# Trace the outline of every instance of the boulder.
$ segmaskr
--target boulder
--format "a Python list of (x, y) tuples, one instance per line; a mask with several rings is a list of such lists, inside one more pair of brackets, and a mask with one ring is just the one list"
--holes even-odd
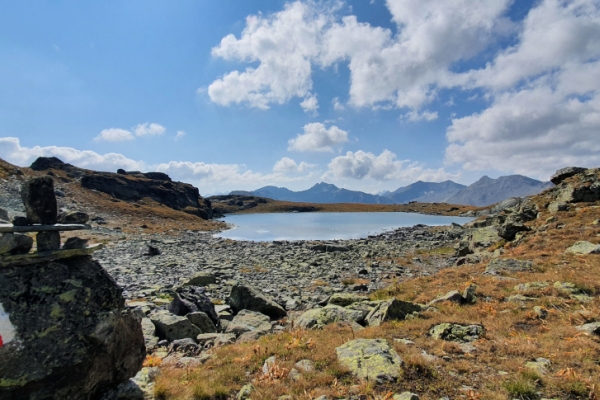
[(63, 245), (63, 249), (76, 249), (83, 248), (87, 247), (88, 239), (82, 239), (78, 237), (71, 237), (67, 239)]
[(21, 195), (25, 208), (28, 221), (33, 224), (44, 224), (48, 225), (57, 223), (57, 204), (54, 192), (54, 180), (49, 176), (44, 176), (31, 179), (25, 182), (22, 186), (21, 191)]
[(214, 306), (209, 298), (204, 293), (203, 288), (191, 286), (177, 288), (174, 294), (173, 299), (169, 306), (169, 311), (176, 315), (183, 316), (193, 312), (202, 311), (211, 319), (214, 324), (218, 324), (219, 319)]
[(150, 315), (150, 318), (156, 329), (156, 335), (161, 339), (165, 339), (169, 341), (173, 341), (178, 339), (191, 338), (195, 338), (203, 332), (187, 318), (175, 315), (163, 310), (162, 311), (158, 311)]
[(86, 256), (24, 266), (0, 268), (0, 309), (0, 335), (4, 335), (7, 325), (3, 324), (2, 315), (6, 315), (15, 335), (0, 346), (0, 399), (95, 399), (135, 375), (140, 368), (145, 357), (144, 339), (139, 319), (133, 312), (125, 310), (122, 291), (101, 265)]
[(573, 176), (586, 170), (585, 168), (578, 167), (574, 167), (570, 166), (572, 167), (567, 167), (560, 169), (553, 174), (550, 178), (551, 182), (557, 185), (566, 179)]
[(477, 324), (465, 325), (467, 324), (445, 323), (441, 323), (430, 328), (429, 333), (432, 338), (439, 340), (462, 342), (471, 342), (477, 340), (483, 335), (484, 331), (483, 325)]
[(240, 336), (248, 332), (257, 332), (261, 334), (268, 334), (271, 330), (270, 317), (260, 313), (248, 310), (241, 310), (233, 319), (229, 324), (226, 330), (226, 333), (232, 333), (239, 337)]
[(533, 272), (534, 263), (531, 261), (527, 261), (512, 259), (492, 259), (486, 268), (484, 274), (496, 275), (502, 272)]
[(368, 297), (352, 293), (335, 293), (329, 298), (328, 303), (329, 304), (345, 307), (357, 302), (361, 302), (369, 299)]
[(385, 339), (356, 339), (336, 348), (336, 352), (339, 363), (349, 369), (352, 374), (360, 378), (379, 383), (394, 382), (401, 376), (401, 367), (403, 362), (399, 355), (390, 347)]
[(6, 222), (10, 221), (8, 212), (5, 209), (1, 208), (0, 209), (0, 222)]
[(564, 252), (578, 255), (593, 254), (600, 254), (600, 245), (596, 244), (586, 241), (578, 241)]
[(58, 217), (58, 222), (62, 224), (84, 224), (88, 222), (90, 218), (88, 214), (83, 212), (75, 211), (71, 211), (73, 212), (61, 213)]
[(197, 312), (193, 312), (186, 315), (187, 318), (196, 326), (201, 329), (202, 333), (215, 333), (217, 330), (215, 325), (205, 312), (198, 311)]
[(383, 301), (369, 313), (365, 319), (369, 326), (378, 326), (385, 321), (394, 320), (403, 320), (408, 315), (422, 311), (422, 307), (417, 304), (395, 299)]
[(204, 272), (199, 272), (194, 275), (187, 281), (182, 286), (205, 286), (216, 283), (216, 277), (214, 273)]
[(419, 400), (420, 398), (417, 394), (410, 392), (404, 392), (402, 393), (393, 395), (392, 400)]
[(593, 323), (589, 323), (576, 327), (576, 329), (587, 333), (591, 335), (596, 335), (600, 336), (600, 322), (591, 322)]
[(25, 235), (9, 233), (3, 233), (0, 237), (0, 254), (24, 254), (28, 253), (31, 249), (33, 245), (33, 239), (30, 237)]
[(445, 302), (451, 302), (458, 303), (460, 304), (464, 302), (464, 299), (460, 292), (456, 290), (453, 290), (444, 295), (437, 298), (431, 301), (426, 305), (430, 306), (438, 303)]
[(539, 374), (540, 375), (546, 375), (548, 372), (551, 365), (551, 361), (545, 358), (540, 357), (533, 361), (526, 362), (525, 367)]
[(336, 305), (328, 305), (322, 308), (308, 310), (299, 317), (295, 322), (296, 325), (305, 329), (321, 329), (328, 324), (338, 322), (359, 323), (363, 322), (366, 314), (364, 311), (347, 309)]
[(142, 332), (143, 332), (145, 344), (147, 350), (152, 350), (157, 346), (159, 339), (156, 335), (156, 329), (152, 321), (148, 318), (142, 318), (141, 321)]
[(244, 309), (258, 312), (267, 315), (273, 319), (279, 319), (285, 317), (287, 314), (283, 308), (273, 300), (264, 294), (258, 289), (247, 284), (236, 283), (232, 288), (229, 300), (229, 304), (234, 312), (238, 312)]

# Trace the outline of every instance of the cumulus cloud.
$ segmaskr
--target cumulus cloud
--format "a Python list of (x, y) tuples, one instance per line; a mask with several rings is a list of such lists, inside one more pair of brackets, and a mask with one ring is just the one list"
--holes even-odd
[(432, 121), (438, 119), (438, 113), (436, 112), (424, 111), (420, 113), (416, 111), (411, 111), (404, 115), (404, 118), (406, 118), (410, 121), (416, 122), (417, 121)]
[(187, 134), (185, 133), (187, 132), (179, 130), (181, 131), (177, 131), (177, 133), (175, 139), (178, 140), (182, 138)]
[(86, 150), (79, 150), (68, 147), (49, 146), (45, 147), (36, 146), (32, 147), (27, 147), (21, 146), (19, 139), (14, 137), (5, 137), (0, 139), (0, 158), (19, 166), (28, 166), (39, 157), (56, 157), (67, 163), (83, 168), (104, 171), (115, 171), (120, 168), (128, 170), (146, 170), (148, 166), (143, 162), (130, 159), (120, 154), (114, 153), (109, 153), (102, 155), (92, 151)]
[(345, 106), (340, 102), (338, 97), (336, 97), (332, 99), (332, 104), (335, 111), (343, 111), (345, 108)]
[(275, 172), (293, 173), (304, 172), (317, 166), (315, 164), (311, 164), (304, 162), (300, 162), (300, 164), (296, 163), (296, 161), (288, 157), (283, 157), (282, 159), (276, 162), (273, 168), (274, 173)]
[(134, 139), (133, 134), (129, 131), (124, 129), (114, 128), (106, 129), (101, 131), (99, 135), (94, 138), (94, 141), (99, 142), (103, 141), (114, 142), (129, 141)]
[(300, 104), (301, 108), (306, 112), (310, 112), (314, 115), (318, 115), (317, 110), (319, 106), (318, 103), (317, 96), (314, 94), (309, 94)]
[(487, 88), (491, 102), (488, 108), (478, 113), (454, 119), (447, 131), (449, 145), (446, 151), (446, 162), (459, 163), (467, 170), (494, 169), (521, 173), (547, 180), (553, 171), (568, 164), (591, 166), (600, 163), (600, 148), (597, 139), (600, 128), (600, 18), (600, 6), (596, 1), (580, 0), (566, 1), (544, 0), (532, 9), (523, 22), (518, 41), (514, 46), (499, 53), (494, 60), (483, 69), (465, 73), (470, 86)]
[(348, 141), (348, 133), (334, 125), (327, 129), (323, 123), (311, 123), (304, 126), (304, 133), (297, 135), (297, 137), (288, 141), (288, 150), (292, 151), (307, 152), (332, 152), (335, 147), (339, 147)]
[(380, 155), (376, 155), (370, 152), (366, 152), (361, 150), (354, 152), (349, 151), (345, 155), (336, 157), (328, 164), (328, 171), (324, 176), (342, 179), (352, 179), (356, 180), (369, 179), (380, 181), (387, 181), (391, 180), (408, 181), (414, 182), (416, 180), (439, 181), (455, 178), (457, 176), (446, 172), (442, 169), (435, 170), (427, 169), (416, 163), (412, 163), (407, 160), (397, 160), (397, 155), (386, 149)]
[(139, 137), (146, 136), (155, 136), (163, 134), (166, 130), (165, 126), (155, 123), (142, 123), (144, 124), (139, 124), (133, 128), (135, 135)]

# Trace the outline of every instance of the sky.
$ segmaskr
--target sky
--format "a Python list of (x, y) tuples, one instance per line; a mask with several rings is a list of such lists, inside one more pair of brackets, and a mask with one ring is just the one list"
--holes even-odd
[(84, 1), (62, 0), (0, 1), (0, 158), (20, 166), (29, 166), (38, 156), (54, 156), (79, 167), (103, 171), (132, 170), (167, 172), (173, 179), (196, 185), (204, 196), (273, 185), (300, 191), (322, 181), (350, 189), (374, 193), (397, 188), (419, 180), (440, 182), (448, 179), (468, 185), (484, 175), (492, 177), (519, 174), (546, 181), (555, 170), (569, 165), (596, 167), (600, 165), (600, 0), (341, 0), (307, 1), (251, 0), (194, 1), (123, 0)]

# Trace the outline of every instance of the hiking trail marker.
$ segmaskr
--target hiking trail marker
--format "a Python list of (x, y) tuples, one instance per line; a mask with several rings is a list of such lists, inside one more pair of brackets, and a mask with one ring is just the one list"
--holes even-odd
[(16, 331), (14, 327), (10, 321), (9, 316), (5, 311), (2, 304), (0, 302), (0, 348), (14, 340)]

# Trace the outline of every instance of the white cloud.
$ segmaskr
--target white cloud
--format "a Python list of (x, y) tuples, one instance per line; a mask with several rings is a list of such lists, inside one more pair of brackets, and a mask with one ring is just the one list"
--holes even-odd
[(296, 161), (288, 157), (283, 157), (282, 159), (276, 162), (273, 168), (273, 172), (294, 173), (303, 172), (313, 168), (317, 166), (315, 164), (311, 164), (304, 162), (300, 162), (300, 164), (296, 163)]
[(378, 181), (385, 181), (394, 180), (408, 182), (413, 182), (417, 180), (434, 181), (440, 181), (448, 179), (456, 179), (457, 175), (453, 175), (441, 169), (435, 170), (423, 168), (419, 163), (412, 163), (408, 160), (397, 160), (397, 155), (386, 149), (379, 155), (360, 150), (355, 152), (347, 152), (346, 155), (335, 157), (328, 165), (328, 171), (323, 178), (331, 177), (339, 179), (352, 179), (357, 180), (368, 179)]
[(144, 124), (139, 124), (133, 128), (135, 135), (139, 137), (146, 136), (153, 136), (160, 135), (164, 133), (166, 129), (165, 127), (159, 124), (155, 123), (142, 123)]
[(311, 93), (312, 94), (308, 94), (300, 104), (301, 108), (306, 112), (311, 112), (314, 116), (318, 115), (317, 110), (319, 107), (317, 97), (316, 95)]
[(185, 133), (187, 132), (179, 130), (181, 131), (177, 131), (177, 133), (175, 139), (178, 140), (182, 138), (187, 134)]
[(593, 166), (600, 164), (600, 146), (597, 139), (600, 128), (600, 18), (600, 3), (592, 0), (574, 0), (570, 1), (544, 0), (532, 9), (523, 22), (517, 42), (514, 46), (499, 53), (495, 59), (483, 69), (464, 74), (470, 86), (488, 89), (487, 96), (492, 102), (488, 108), (478, 113), (454, 119), (447, 131), (448, 145), (445, 160), (449, 163), (461, 163), (466, 170), (480, 170), (493, 169), (524, 174), (546, 180), (556, 169), (569, 165)]
[(147, 166), (144, 162), (132, 160), (120, 154), (114, 153), (109, 153), (102, 155), (92, 151), (87, 150), (83, 151), (68, 147), (49, 146), (45, 147), (36, 146), (31, 148), (21, 146), (18, 138), (10, 137), (0, 138), (0, 158), (19, 166), (28, 166), (39, 157), (56, 157), (67, 163), (83, 168), (104, 171), (115, 171), (120, 168), (128, 170), (146, 170)]
[(311, 123), (304, 126), (304, 133), (297, 135), (297, 137), (288, 141), (289, 146), (288, 150), (292, 151), (307, 152), (331, 152), (335, 147), (339, 147), (348, 141), (348, 133), (334, 125), (327, 129), (323, 123)]
[(335, 111), (343, 111), (345, 108), (345, 106), (340, 102), (338, 97), (336, 97), (332, 99), (332, 104)]
[(116, 128), (106, 129), (102, 130), (100, 134), (93, 139), (97, 142), (104, 141), (113, 142), (117, 142), (133, 140), (134, 138), (133, 134), (127, 130)]
[(424, 111), (420, 113), (416, 111), (411, 111), (404, 115), (405, 119), (406, 118), (410, 121), (415, 122), (424, 120), (427, 121), (432, 121), (438, 119), (438, 114), (436, 110), (436, 112)]

